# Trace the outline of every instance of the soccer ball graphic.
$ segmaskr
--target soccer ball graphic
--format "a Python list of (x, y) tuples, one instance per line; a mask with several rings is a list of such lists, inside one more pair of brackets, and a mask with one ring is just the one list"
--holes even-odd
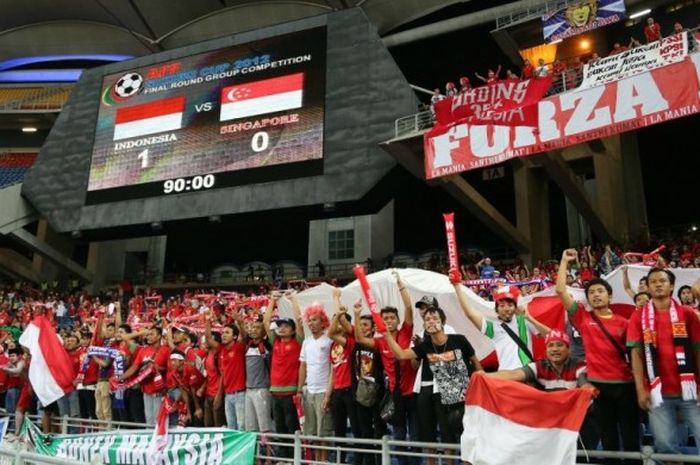
[(114, 93), (117, 98), (125, 99), (137, 94), (142, 90), (144, 80), (141, 74), (137, 73), (128, 73), (121, 77), (116, 83), (114, 87)]

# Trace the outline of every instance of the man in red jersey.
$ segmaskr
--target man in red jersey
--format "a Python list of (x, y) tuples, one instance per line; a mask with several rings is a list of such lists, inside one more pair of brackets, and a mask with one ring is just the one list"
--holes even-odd
[(645, 306), (631, 315), (627, 336), (627, 346), (632, 349), (632, 365), (639, 407), (649, 412), (649, 421), (654, 439), (655, 450), (661, 453), (680, 453), (678, 430), (679, 423), (685, 423), (694, 437), (700, 437), (700, 410), (698, 406), (697, 383), (700, 373), (700, 323), (694, 311), (672, 298), (676, 275), (667, 269), (652, 268), (647, 275), (648, 288), (652, 298)]
[[(394, 439), (418, 441), (416, 410), (416, 400), (413, 388), (416, 372), (410, 360), (397, 361), (385, 338), (381, 337), (369, 338), (363, 335), (358, 324), (355, 328), (355, 338), (358, 343), (370, 349), (377, 349), (381, 356), (383, 366), (388, 379), (389, 391), (395, 396), (395, 414), (393, 420)], [(385, 307), (381, 309), (381, 316), (393, 338), (403, 350), (409, 348), (412, 341), (413, 331), (413, 308), (408, 290), (399, 275), (394, 272), (404, 307), (404, 321), (399, 329), (400, 320), (397, 308), (391, 307)], [(414, 457), (399, 456), (399, 465), (417, 464), (420, 460)]]
[[(287, 318), (278, 318), (274, 323), (277, 329), (273, 329), (272, 316), (276, 306), (281, 296), (274, 292), (270, 297), (268, 307), (264, 315), (263, 324), (268, 337), (272, 344), (272, 350), (270, 368), (270, 388), (273, 419), (275, 423), (275, 429), (276, 433), (292, 434), (299, 429), (299, 420), (293, 398), (296, 394), (299, 374), (301, 344), (304, 339), (304, 331), (302, 323), (300, 306), (296, 296), (292, 293), (286, 294), (292, 303), (295, 319)], [(292, 448), (284, 447), (279, 449), (278, 453), (280, 457), (292, 458)]]
[(154, 327), (140, 332), (141, 335), (145, 334), (147, 345), (139, 349), (135, 358), (132, 364), (119, 379), (124, 380), (138, 373), (144, 373), (140, 370), (153, 370), (140, 384), (143, 395), (146, 425), (155, 425), (161, 405), (165, 383), (163, 378), (167, 371), (167, 367), (170, 351), (168, 347), (161, 345), (161, 332), (160, 328)]
[[(356, 343), (354, 336), (354, 329), (351, 324), (351, 317), (347, 312), (347, 308), (341, 304), (341, 291), (338, 287), (333, 292), (335, 311), (328, 334), (333, 341), (330, 355), (332, 375), (331, 377), (333, 388), (331, 400), (331, 410), (335, 437), (345, 437), (347, 433), (347, 425), (349, 421), (353, 437), (359, 438), (362, 434), (360, 429), (353, 385), (352, 357)], [(356, 464), (360, 458), (364, 459), (364, 457), (357, 456)], [(345, 458), (341, 456), (341, 462), (345, 462)]]
[(644, 33), (646, 38), (647, 43), (653, 42), (661, 39), (662, 38), (660, 25), (653, 20), (652, 16), (647, 19), (647, 24), (644, 29)]
[(586, 299), (592, 310), (588, 311), (571, 297), (566, 288), (566, 282), (569, 266), (579, 258), (576, 249), (568, 249), (563, 252), (557, 275), (556, 290), (571, 322), (580, 334), (585, 348), (588, 381), (601, 392), (594, 401), (594, 417), (600, 432), (604, 450), (619, 451), (621, 436), (623, 451), (639, 451), (639, 411), (634, 401), (634, 385), (631, 369), (626, 359), (625, 342), (628, 321), (621, 316), (614, 314), (609, 306), (612, 295), (612, 287), (602, 278), (594, 278), (587, 283), (585, 289)]
[[(170, 360), (170, 367), (168, 371), (166, 383), (168, 395), (175, 404), (181, 403), (187, 411), (187, 421), (190, 422), (195, 419), (197, 411), (201, 412), (202, 406), (196, 392), (205, 382), (205, 378), (199, 370), (186, 363), (186, 358), (184, 353), (176, 349), (171, 351)], [(171, 414), (170, 423), (174, 424), (178, 422), (177, 413)]]

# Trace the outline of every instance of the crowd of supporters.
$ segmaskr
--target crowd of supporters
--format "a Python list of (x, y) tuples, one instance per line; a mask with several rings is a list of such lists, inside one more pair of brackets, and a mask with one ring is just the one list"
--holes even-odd
[[(463, 398), (470, 377), (483, 370), (467, 337), (455, 333), (437, 299), (429, 294), (412, 302), (399, 271), (394, 274), (404, 309), (381, 308), (382, 335), (359, 301), (351, 310), (341, 304), (342, 290), (333, 288), (334, 309), (315, 305), (302, 309), (294, 290), (275, 290), (266, 295), (244, 295), (232, 292), (186, 293), (167, 298), (155, 294), (90, 296), (85, 293), (43, 293), (24, 288), (5, 288), (0, 294), (0, 328), (2, 344), (0, 386), (6, 411), (20, 423), (26, 412), (41, 408), (47, 430), (54, 415), (154, 424), (164, 402), (174, 425), (224, 426), (247, 431), (291, 433), (299, 429), (299, 408), (303, 405), (305, 433), (323, 437), (380, 438), (390, 430), (395, 438), (426, 442), (458, 442), (462, 432)], [(674, 289), (675, 276), (665, 266), (700, 266), (700, 241), (643, 254), (624, 253), (611, 247), (567, 249), (557, 264), (540, 264), (532, 269), (517, 265), (505, 272), (507, 281), (500, 281), (499, 272), (487, 257), (461, 270), (446, 269), (465, 318), (494, 343), (500, 367), (492, 376), (534, 384), (544, 390), (583, 387), (596, 393), (595, 401), (581, 431), (583, 445), (594, 449), (600, 442), (606, 450), (639, 450), (641, 414), (645, 412), (658, 450), (678, 453), (680, 443), (667, 426), (684, 420), (695, 437), (700, 437), (700, 413), (695, 394), (696, 355), (700, 355), (700, 321), (696, 315), (700, 298), (700, 279), (694, 288)], [(76, 390), (54, 404), (37, 407), (26, 373), (32, 358), (17, 343), (21, 330), (39, 313), (52, 320), (75, 364)], [(572, 335), (548, 328), (517, 303), (521, 295), (554, 284), (576, 338), (582, 339), (584, 360), (571, 355)], [(655, 266), (636, 289), (626, 283), (639, 308), (629, 321), (610, 310), (611, 287), (600, 276), (623, 264), (640, 261)], [(465, 284), (493, 300), (498, 320), (487, 319), (473, 307), (459, 284)], [(565, 286), (583, 286), (591, 312), (573, 300)], [(537, 361), (532, 354), (533, 335), (545, 336), (546, 357)], [(291, 301), (294, 318), (279, 318), (278, 303), (282, 298)], [(374, 455), (356, 453), (355, 463), (375, 463)], [(415, 334), (413, 318), (422, 318), (424, 333)], [(281, 447), (273, 453), (290, 458), (291, 448)], [(315, 460), (324, 461), (328, 458), (321, 449)], [(402, 456), (401, 464), (413, 461)]]
[[(435, 88), (431, 100), (431, 105), (449, 96), (453, 96), (469, 90), (474, 86), (487, 85), (502, 81), (514, 81), (527, 80), (540, 77), (553, 76), (553, 81), (550, 94), (558, 93), (578, 87), (582, 83), (584, 63), (594, 63), (602, 58), (597, 52), (589, 54), (556, 60), (552, 63), (546, 63), (541, 57), (535, 65), (526, 58), (519, 72), (514, 72), (510, 69), (506, 69), (504, 75), (500, 64), (495, 70), (489, 69), (485, 77), (475, 72), (476, 81), (473, 83), (468, 76), (459, 77), (459, 87), (453, 82), (447, 82), (444, 87), (444, 92), (439, 88)], [(649, 43), (659, 40), (668, 35), (679, 34), (687, 30), (680, 22), (674, 22), (672, 30), (663, 32), (659, 23), (649, 16), (643, 31), (645, 43)], [(608, 56), (622, 53), (632, 48), (640, 47), (642, 43), (632, 35), (627, 43), (615, 42)], [(688, 40), (688, 51), (694, 51), (696, 44), (695, 36), (689, 35)]]

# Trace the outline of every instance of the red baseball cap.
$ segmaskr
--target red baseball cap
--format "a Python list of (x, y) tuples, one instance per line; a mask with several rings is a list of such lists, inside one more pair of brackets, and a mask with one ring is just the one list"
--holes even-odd
[(520, 291), (518, 287), (514, 286), (504, 286), (499, 288), (494, 289), (493, 294), (494, 301), (498, 302), (505, 299), (510, 299), (517, 304), (518, 299), (520, 295)]

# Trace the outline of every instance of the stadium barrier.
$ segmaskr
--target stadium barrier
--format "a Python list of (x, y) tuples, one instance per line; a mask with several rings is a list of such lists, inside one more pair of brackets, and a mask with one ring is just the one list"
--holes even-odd
[[(382, 465), (390, 465), (399, 457), (415, 457), (421, 459), (434, 459), (438, 465), (449, 463), (459, 463), (460, 444), (431, 443), (393, 440), (388, 435), (380, 439), (367, 439), (306, 436), (298, 431), (294, 434), (258, 433), (256, 458), (260, 463), (289, 464), (297, 465), (317, 463), (313, 458), (314, 452), (324, 450), (330, 454), (327, 462), (339, 465), (352, 464), (347, 459), (349, 454), (361, 453), (379, 457)], [(679, 462), (687, 464), (700, 463), (700, 455), (667, 454), (655, 453), (652, 447), (647, 445), (639, 452), (625, 452), (594, 450), (579, 450), (577, 464), (589, 464), (602, 463), (607, 459), (639, 460), (643, 465), (654, 465), (661, 462)], [(151, 429), (146, 424), (114, 421), (88, 420), (64, 416), (54, 420), (54, 426), (59, 428), (62, 434), (79, 434), (127, 429), (134, 430)], [(16, 457), (15, 465), (33, 464), (44, 465), (87, 465), (20, 451), (0, 450), (0, 465), (6, 465), (6, 457)], [(282, 457), (275, 455), (275, 450), (280, 448), (292, 448), (291, 457)], [(41, 415), (30, 415), (27, 417), (36, 424), (41, 425)]]
[(79, 461), (57, 458), (25, 451), (15, 451), (8, 449), (0, 448), (0, 465), (91, 465)]

